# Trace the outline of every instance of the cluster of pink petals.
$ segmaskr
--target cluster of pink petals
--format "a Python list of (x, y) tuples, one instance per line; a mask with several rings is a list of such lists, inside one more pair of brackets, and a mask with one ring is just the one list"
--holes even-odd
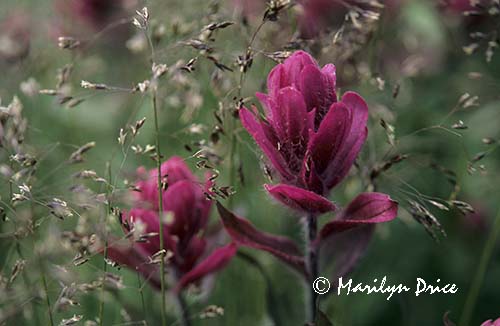
[[(269, 74), (267, 82), (268, 94), (256, 93), (265, 110), (265, 119), (260, 119), (255, 107), (251, 110), (244, 108), (240, 111), (241, 122), (263, 151), (282, 183), (277, 185), (265, 185), (266, 189), (274, 198), (292, 208), (317, 215), (335, 210), (335, 205), (325, 198), (329, 191), (343, 180), (352, 166), (367, 136), (368, 107), (362, 97), (353, 92), (346, 92), (341, 99), (337, 99), (335, 67), (332, 63), (321, 68), (309, 54), (303, 51), (297, 51), (282, 63), (276, 66)], [(384, 206), (388, 203), (397, 205), (389, 199), (381, 200), (377, 194), (363, 196), (377, 198), (380, 205)]]
[[(297, 51), (271, 71), (267, 80), (268, 94), (256, 94), (265, 109), (265, 117), (260, 119), (256, 108), (240, 110), (240, 120), (262, 150), (282, 183), (277, 185), (265, 185), (266, 190), (278, 201), (313, 218), (318, 215), (336, 210), (336, 206), (325, 197), (333, 187), (340, 183), (348, 173), (367, 137), (368, 108), (364, 100), (355, 92), (346, 92), (339, 101), (336, 94), (335, 66), (329, 64), (321, 68), (310, 55), (302, 51)], [(336, 248), (347, 248), (345, 257), (337, 257), (345, 264), (338, 269), (348, 271), (366, 247), (372, 233), (374, 224), (389, 221), (396, 217), (398, 205), (387, 195), (380, 193), (361, 193), (321, 229), (313, 245), (319, 247), (333, 239), (343, 239), (335, 242)], [(259, 231), (247, 221), (235, 215), (218, 204), (218, 209), (226, 229), (237, 244), (269, 252), (307, 276), (303, 255), (292, 240)]]
[[(180, 157), (173, 157), (161, 165), (162, 178), (166, 178), (168, 187), (163, 193), (163, 209), (166, 214), (171, 214), (172, 218), (163, 225), (164, 249), (172, 253), (167, 266), (172, 269), (177, 277), (176, 290), (179, 290), (211, 273), (224, 267), (230, 260), (236, 252), (236, 246), (232, 243), (209, 253), (207, 241), (203, 235), (208, 221), (211, 205), (211, 201), (207, 199), (205, 193), (210, 186), (210, 182), (205, 183), (205, 190)], [(135, 207), (123, 214), (124, 226), (128, 231), (135, 225), (142, 224), (145, 228), (143, 234), (158, 234), (159, 230), (157, 172), (156, 168), (148, 172), (143, 168), (139, 168), (138, 173), (142, 180), (138, 181), (135, 187), (139, 190), (136, 194)], [(150, 257), (159, 252), (161, 247), (158, 235), (148, 238), (146, 242), (133, 242), (113, 245), (108, 248), (109, 258), (118, 263), (137, 270), (155, 286), (159, 286), (159, 273), (158, 266), (149, 264)]]
[(270, 73), (267, 82), (268, 94), (256, 93), (265, 110), (265, 120), (258, 120), (255, 108), (253, 113), (245, 108), (240, 111), (240, 117), (243, 125), (257, 142), (284, 183), (324, 195), (342, 180), (348, 172), (367, 136), (366, 122), (368, 115), (368, 109), (364, 100), (357, 93), (347, 92), (339, 102), (335, 90), (336, 83), (335, 66), (330, 64), (320, 68), (314, 59), (304, 51), (297, 51), (281, 64), (277, 65)]

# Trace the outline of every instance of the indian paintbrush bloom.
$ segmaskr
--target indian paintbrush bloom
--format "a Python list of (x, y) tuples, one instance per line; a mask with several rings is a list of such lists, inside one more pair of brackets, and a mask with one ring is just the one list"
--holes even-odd
[(312, 213), (324, 213), (335, 210), (335, 205), (322, 196), (328, 195), (329, 191), (343, 180), (348, 173), (367, 137), (368, 107), (362, 97), (353, 92), (347, 92), (337, 100), (335, 66), (327, 63), (322, 69), (310, 55), (302, 51), (298, 51), (271, 71), (267, 80), (268, 94), (257, 93), (256, 95), (263, 105), (265, 112), (265, 119), (258, 119), (255, 107), (252, 112), (244, 107), (239, 113), (243, 125), (256, 141), (272, 165), (272, 169), (279, 177), (282, 184), (265, 186), (271, 195), (278, 200), (293, 208)]
[[(166, 257), (168, 261), (167, 266), (175, 277), (175, 290), (178, 291), (225, 266), (236, 252), (236, 246), (232, 243), (209, 252), (209, 244), (204, 234), (208, 221), (211, 205), (205, 194), (211, 186), (211, 182), (207, 181), (205, 185), (201, 185), (182, 160), (178, 157), (173, 157), (161, 165), (161, 171), (164, 181), (168, 186), (163, 194), (164, 224), (163, 234), (164, 238), (164, 248), (167, 252)], [(142, 167), (138, 169), (138, 175), (143, 178), (136, 183), (135, 204), (134, 208), (123, 214), (123, 225), (126, 232), (132, 232), (137, 235), (125, 244), (116, 243), (108, 248), (108, 258), (138, 271), (155, 286), (159, 288), (160, 280), (158, 264), (151, 264), (160, 253), (158, 203), (157, 170), (146, 171)]]
[[(370, 240), (374, 224), (395, 219), (397, 212), (397, 203), (382, 193), (361, 193), (344, 209), (337, 213), (337, 217), (326, 224), (317, 232), (317, 218), (319, 214), (335, 211), (337, 207), (325, 197), (337, 185), (346, 177), (367, 137), (368, 107), (362, 97), (352, 91), (337, 99), (335, 65), (328, 64), (321, 68), (307, 52), (297, 51), (270, 72), (267, 82), (268, 94), (256, 93), (264, 108), (264, 119), (259, 118), (257, 109), (241, 108), (240, 113), (241, 122), (262, 150), (271, 165), (271, 169), (281, 182), (277, 185), (264, 185), (273, 198), (305, 214), (306, 234), (306, 255), (302, 254), (295, 243), (288, 239), (261, 232), (246, 220), (236, 216), (218, 204), (218, 209), (226, 229), (236, 243), (269, 252), (296, 269), (311, 282), (319, 275), (319, 248), (324, 246), (322, 261), (335, 261), (336, 277), (350, 271)], [(311, 292), (311, 320), (314, 320), (316, 294)]]

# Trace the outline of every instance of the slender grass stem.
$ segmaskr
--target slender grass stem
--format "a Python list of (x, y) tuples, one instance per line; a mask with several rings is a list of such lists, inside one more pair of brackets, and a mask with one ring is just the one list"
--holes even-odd
[[(19, 240), (16, 239), (15, 244), (16, 250), (20, 259), (25, 260), (25, 258), (22, 252)], [(23, 269), (22, 274), (25, 285), (29, 288), (30, 286), (29, 276), (28, 275), (26, 269)], [(34, 307), (35, 307), (33, 303), (31, 303), (31, 304), (33, 308), (33, 313), (34, 321), (36, 325), (39, 325), (40, 323), (39, 317)]]
[(308, 214), (305, 218), (305, 233), (306, 255), (306, 264), (310, 277), (310, 282), (306, 286), (306, 290), (307, 302), (306, 306), (307, 320), (312, 324), (314, 324), (317, 316), (317, 306), (318, 294), (314, 290), (312, 283), (318, 276), (318, 260), (317, 249), (314, 244), (317, 234), (317, 218), (312, 214)]
[[(111, 187), (112, 183), (111, 168), (111, 163), (107, 162), (108, 185), (107, 186), (107, 204), (106, 215), (103, 220), (105, 242), (104, 247), (104, 252), (103, 267), (104, 277), (106, 277), (107, 269), (108, 244), (107, 223), (107, 219), (111, 212), (111, 204), (110, 200), (112, 190)], [(104, 317), (104, 305), (105, 287), (104, 280), (101, 289), (101, 294), (99, 310), (99, 325), (102, 326), (104, 325), (103, 321)]]
[[(236, 175), (235, 158), (237, 150), (236, 131), (236, 118), (230, 114), (229, 118), (228, 129), (231, 135), (230, 138), (229, 163), (229, 184), (236, 189)], [(264, 19), (257, 27), (253, 33), (247, 45), (246, 50), (251, 51), (254, 42), (258, 34), (263, 26), (264, 26), (266, 22)], [(241, 71), (240, 73), (238, 85), (237, 90), (237, 96), (239, 102), (242, 94), (242, 90), (245, 78), (246, 71)], [(228, 203), (230, 209), (233, 205), (233, 197), (235, 196), (230, 196)]]
[(144, 318), (146, 318), (147, 314), (145, 301), (143, 292), (143, 288), (139, 272), (137, 272), (138, 287), (139, 295), (140, 293), (142, 307), (143, 313)]
[[(230, 141), (229, 166), (229, 184), (235, 188), (236, 180), (235, 157), (236, 151), (236, 145), (235, 126), (235, 122), (233, 117), (230, 117), (230, 128), (231, 132)], [(234, 195), (229, 197), (229, 201), (228, 203), (230, 208), (232, 208), (233, 204), (233, 199)]]
[[(164, 249), (164, 239), (162, 219), (163, 211), (163, 198), (162, 179), (161, 170), (162, 158), (160, 150), (160, 137), (158, 117), (157, 98), (157, 93), (156, 89), (152, 89), (152, 101), (154, 113), (154, 119), (156, 139), (156, 159), (157, 165), (158, 207), (159, 230), (160, 250), (162, 253)], [(165, 269), (163, 256), (160, 262), (160, 273), (161, 295), (161, 315), (162, 325), (165, 326), (166, 324), (165, 299)]]
[(46, 278), (44, 269), (40, 255), (38, 255), (38, 257), (40, 268), (41, 277), (44, 290), (45, 298), (49, 320), (49, 324), (50, 326), (54, 326), (55, 325), (51, 308), (51, 304), (49, 295), (48, 286)]
[(494, 221), (494, 225), (485, 244), (475, 276), (472, 284), (467, 296), (462, 315), (460, 321), (459, 326), (466, 326), (471, 325), (470, 323), (475, 305), (479, 294), (484, 277), (496, 243), (500, 232), (500, 208)]

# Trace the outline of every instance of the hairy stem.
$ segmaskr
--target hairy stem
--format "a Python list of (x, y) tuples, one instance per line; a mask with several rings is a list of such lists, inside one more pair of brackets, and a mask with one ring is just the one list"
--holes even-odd
[[(154, 119), (156, 139), (156, 151), (157, 173), (158, 207), (159, 231), (160, 251), (163, 252), (164, 248), (164, 239), (162, 218), (163, 214), (163, 200), (162, 177), (161, 170), (162, 158), (160, 150), (160, 137), (158, 117), (157, 98), (157, 92), (155, 87), (152, 92), (152, 101), (154, 113)], [(160, 273), (161, 295), (161, 315), (162, 325), (165, 326), (166, 324), (165, 299), (165, 268), (164, 263), (165, 265), (163, 254), (160, 263)]]
[(487, 240), (480, 259), (473, 282), (467, 296), (462, 315), (460, 321), (459, 326), (465, 326), (470, 325), (472, 315), (487, 268), (497, 241), (497, 239), (500, 233), (500, 209), (499, 209), (492, 229)]
[(312, 283), (318, 276), (318, 260), (317, 249), (314, 244), (317, 234), (317, 221), (316, 217), (312, 214), (308, 214), (305, 218), (305, 232), (306, 254), (306, 266), (310, 276), (310, 281), (306, 288), (307, 293), (308, 291), (307, 298), (306, 310), (307, 316), (307, 321), (311, 323), (315, 322), (317, 314), (317, 306), (318, 294), (314, 290)]

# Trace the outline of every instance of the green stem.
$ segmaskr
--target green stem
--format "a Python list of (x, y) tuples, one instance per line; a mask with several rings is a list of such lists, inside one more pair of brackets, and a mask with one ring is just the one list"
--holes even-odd
[[(157, 98), (157, 94), (156, 89), (153, 89), (152, 94), (152, 101), (154, 113), (154, 119), (156, 138), (156, 157), (157, 167), (158, 205), (159, 231), (160, 249), (162, 253), (164, 249), (164, 238), (162, 221), (163, 211), (163, 191), (162, 186), (161, 163), (160, 141), (160, 137), (158, 117)], [(160, 272), (161, 294), (161, 315), (162, 325), (165, 326), (166, 324), (165, 301), (165, 290), (164, 259), (163, 255), (160, 262)]]
[(479, 264), (477, 268), (475, 276), (467, 297), (462, 314), (459, 325), (462, 326), (466, 326), (470, 325), (470, 321), (472, 317), (472, 315), (482, 283), (498, 237), (500, 233), (500, 208), (495, 219), (493, 227), (485, 244)]
[(143, 288), (139, 272), (135, 273), (137, 274), (138, 286), (138, 290), (140, 294), (142, 306), (143, 314), (144, 318), (146, 319), (147, 314), (145, 301), (143, 292)]
[(99, 325), (102, 326), (104, 325), (103, 321), (104, 313), (104, 305), (105, 305), (104, 301), (105, 291), (104, 278), (106, 277), (107, 269), (108, 244), (107, 227), (107, 221), (108, 217), (111, 213), (111, 204), (110, 200), (112, 190), (111, 187), (112, 182), (111, 178), (111, 163), (107, 162), (108, 181), (107, 190), (107, 208), (103, 223), (104, 227), (104, 236), (105, 240), (104, 249), (103, 270), (104, 274), (103, 283), (101, 287), (101, 295), (99, 311)]
[(42, 282), (44, 289), (47, 308), (50, 324), (52, 326), (54, 326), (54, 322), (51, 308), (51, 304), (49, 295), (48, 286), (45, 274), (44, 269), (41, 258), (39, 253), (38, 257)]
[[(229, 164), (229, 185), (233, 187), (235, 191), (236, 189), (236, 176), (235, 161), (236, 147), (235, 122), (233, 117), (231, 115), (230, 120), (230, 129), (229, 129), (231, 133), (230, 143)], [(228, 202), (229, 208), (232, 208), (233, 204), (233, 195), (231, 195)]]
[[(18, 239), (16, 239), (15, 241), (16, 250), (18, 254), (19, 258), (26, 261), (23, 254), (22, 253), (20, 244)], [(29, 277), (25, 268), (22, 272), (24, 282), (27, 287), (30, 288), (30, 284)], [(33, 314), (34, 320), (36, 325), (40, 324), (39, 316), (38, 315), (34, 305), (32, 303), (33, 310)]]

